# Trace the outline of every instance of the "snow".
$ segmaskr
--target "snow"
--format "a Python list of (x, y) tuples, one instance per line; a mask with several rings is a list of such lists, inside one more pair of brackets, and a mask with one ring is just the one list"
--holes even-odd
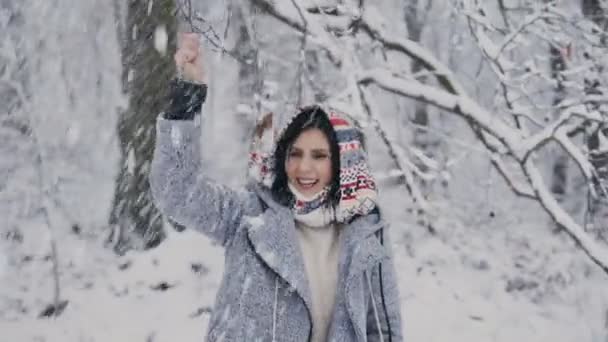
[(255, 230), (261, 227), (265, 224), (265, 222), (261, 214), (257, 216), (250, 217), (246, 217), (247, 222), (250, 224), (251, 228), (251, 229)]
[[(157, 51), (162, 55), (164, 55), (167, 53), (168, 37), (168, 36), (165, 25), (160, 25), (155, 28), (154, 35), (154, 46)], [(152, 1), (149, 2), (152, 3)]]
[[(562, 288), (555, 295), (537, 299), (537, 304), (527, 298), (530, 293), (535, 292), (534, 288), (508, 292), (504, 277), (513, 274), (513, 263), (506, 251), (514, 252), (513, 243), (502, 239), (510, 238), (502, 233), (491, 235), (481, 234), (489, 240), (475, 239), (471, 241), (463, 240), (457, 251), (436, 239), (418, 241), (415, 247), (417, 261), (409, 262), (407, 258), (397, 256), (397, 267), (406, 286), (402, 286), (406, 332), (406, 336), (415, 341), (443, 341), (447, 340), (466, 341), (511, 341), (515, 340), (538, 341), (592, 341), (591, 336), (598, 331), (584, 320), (580, 320), (576, 317), (585, 313), (572, 308), (568, 298), (563, 298), (563, 293), (580, 291), (584, 288), (596, 294), (598, 301), (606, 303), (606, 291), (596, 288), (601, 282)], [(544, 264), (538, 258), (525, 267)], [(538, 228), (531, 225), (523, 229), (533, 232)], [(557, 254), (553, 261), (568, 260)], [(557, 265), (550, 268), (559, 269), (566, 265)], [(462, 258), (475, 260), (472, 264)]]
[(135, 169), (136, 163), (134, 152), (132, 150), (128, 153), (126, 162), (127, 164), (127, 170), (129, 174), (133, 174)]
[(77, 144), (80, 138), (80, 129), (78, 124), (76, 123), (75, 123), (69, 126), (66, 136), (67, 140), (66, 142), (68, 146), (73, 146)]
[[(436, 2), (429, 9), (425, 41), (413, 42), (388, 16), (402, 17), (402, 1), (380, 0), (361, 12), (341, 2), (337, 17), (301, 12), (310, 29), (307, 52), (328, 52), (329, 63), (321, 53), (316, 58), (320, 70), (328, 75), (310, 75), (340, 107), (360, 118), (364, 117), (359, 91), (369, 103), (374, 123), (365, 122), (372, 168), (381, 181), (380, 202), (390, 230), (400, 289), (405, 341), (592, 342), (607, 340), (608, 274), (598, 264), (608, 265), (607, 245), (593, 238), (579, 222), (582, 181), (574, 182), (565, 201), (557, 201), (547, 187), (549, 158), (538, 151), (549, 139), (568, 153), (573, 164), (571, 178), (590, 174), (590, 167), (580, 141), (567, 135), (581, 120), (602, 121), (601, 111), (592, 111), (582, 102), (591, 98), (575, 92), (581, 74), (587, 77), (592, 62), (604, 63), (595, 54), (592, 61), (573, 60), (565, 75), (573, 85), (555, 117), (549, 97), (525, 98), (540, 83), (554, 85), (548, 75), (545, 55), (536, 57), (552, 29), (538, 10), (513, 19), (511, 30), (501, 35), (490, 15), (481, 15), (476, 8), (451, 8), (452, 4)], [(117, 109), (128, 106), (128, 98), (122, 93), (120, 60), (111, 2), (56, 0), (45, 3), (25, 2), (27, 23), (10, 29), (10, 38), (26, 37), (22, 42), (0, 38), (0, 194), (0, 232), (0, 342), (202, 341), (222, 275), (224, 251), (204, 236), (190, 229), (179, 233), (167, 226), (167, 240), (152, 250), (115, 255), (105, 239), (110, 230), (107, 220), (118, 168)], [(211, 177), (231, 186), (244, 184), (246, 139), (249, 117), (236, 114), (251, 111), (251, 106), (238, 96), (239, 69), (232, 59), (205, 49), (211, 86), (203, 126), (204, 169)], [(261, 16), (254, 18), (265, 86), (262, 107), (280, 114), (287, 102), (301, 48), (291, 28), (269, 23)], [(413, 144), (412, 103), (402, 97), (421, 99), (437, 108), (460, 110), (459, 116), (433, 115), (442, 127), (428, 126), (429, 134), (443, 139), (434, 154)], [(44, 197), (36, 180), (35, 148), (27, 135), (5, 127), (4, 86), (29, 103), (13, 114), (31, 118), (44, 156)], [(41, 312), (53, 301), (53, 263), (50, 242), (56, 240), (59, 256), (60, 299), (69, 303), (58, 317), (40, 318)], [(362, 32), (356, 40), (339, 34), (358, 15), (377, 40), (371, 49), (365, 42), (371, 38)], [(255, 1), (273, 6), (284, 19), (300, 24), (304, 21), (290, 2)], [(498, 150), (490, 151), (476, 141), (464, 119), (474, 121), (492, 136), (488, 142)], [(396, 167), (373, 127), (377, 122), (385, 132), (403, 169)], [(25, 54), (30, 67), (35, 67), (26, 83), (13, 75)], [(168, 52), (166, 28), (158, 26), (153, 45), (161, 53)], [(13, 24), (3, 6), (16, 6), (0, 0), (0, 31)], [(425, 61), (425, 69), (414, 76), (407, 71), (413, 58)], [(209, 7), (227, 17), (221, 0), (196, 4)], [(253, 230), (264, 226), (263, 216), (246, 217)], [(172, 144), (182, 145), (184, 133), (177, 129), (171, 131)], [(521, 130), (512, 125), (512, 113), (527, 118)], [(301, 4), (301, 9), (337, 2), (316, 0)], [(485, 54), (493, 65), (477, 69), (476, 61)], [(551, 11), (574, 21), (582, 18), (552, 7)], [(236, 310), (228, 305), (219, 316), (229, 320)], [(386, 60), (378, 58), (381, 42), (389, 46)], [(515, 197), (509, 186), (541, 202)], [(242, 296), (251, 295), (252, 279), (246, 278)], [(50, 211), (51, 228), (43, 219), (41, 204)], [(415, 204), (402, 183), (403, 175), (412, 187)], [(495, 97), (503, 83), (510, 92), (502, 98)], [(281, 262), (270, 252), (262, 252), (271, 263)], [(135, 168), (135, 155), (128, 155), (128, 170)], [(564, 28), (554, 39), (560, 42), (571, 28)], [(558, 230), (547, 212), (563, 223)], [(589, 23), (580, 22), (576, 28), (588, 31)], [(235, 33), (226, 30), (228, 47)], [(505, 101), (512, 102), (513, 110), (505, 109)], [(474, 31), (464, 25), (471, 18)], [(514, 160), (505, 157), (507, 151), (513, 152)], [(322, 83), (335, 76), (339, 81)]]
[(182, 134), (181, 129), (177, 126), (173, 126), (171, 129), (171, 134), (170, 132), (171, 140), (173, 145), (178, 147), (181, 146), (182, 142)]
[[(37, 337), (45, 341), (125, 341), (144, 340), (153, 335), (155, 341), (172, 341), (178, 336), (184, 341), (201, 341), (208, 318), (208, 313), (197, 314), (201, 308), (211, 308), (213, 301), (213, 294), (203, 290), (207, 287), (217, 288), (222, 265), (221, 254), (217, 247), (213, 247), (204, 237), (194, 231), (186, 231), (179, 234), (175, 233), (157, 249), (142, 253), (130, 253), (118, 259), (98, 246), (89, 245), (80, 265), (73, 265), (63, 277), (63, 297), (70, 301), (62, 316), (51, 319), (37, 319), (37, 312), (32, 312), (17, 321), (0, 320), (0, 329), (9, 341), (35, 341)], [(192, 264), (203, 265), (207, 271), (196, 273), (192, 270)], [(169, 288), (163, 291), (156, 288), (165, 283)], [(42, 280), (33, 273), (28, 276)], [(78, 247), (76, 240), (71, 242)], [(43, 293), (30, 293), (35, 296)], [(24, 324), (30, 329), (23, 329)], [(35, 272), (33, 266), (30, 271)]]
[[(587, 280), (575, 279), (566, 280), (569, 285), (557, 287), (554, 294), (546, 294), (534, 301), (529, 298), (538, 288), (507, 292), (507, 279), (517, 273), (511, 255), (517, 250), (530, 261), (524, 266), (542, 273), (547, 255), (539, 252), (559, 248), (550, 260), (554, 265), (547, 269), (560, 270), (572, 263), (571, 252), (564, 248), (555, 236), (547, 238), (539, 227), (531, 223), (512, 232), (507, 230), (475, 229), (458, 226), (439, 227), (440, 237), (420, 236), (414, 245), (415, 257), (410, 256), (404, 248), (395, 248), (396, 267), (399, 275), (406, 341), (503, 341), (524, 340), (533, 342), (554, 341), (593, 341), (593, 336), (600, 336), (598, 321), (581, 319), (602, 308), (599, 303), (608, 304), (608, 292), (602, 284), (607, 276), (593, 270)], [(0, 322), (0, 329), (10, 341), (124, 341), (145, 340), (153, 336), (153, 341), (201, 341), (208, 319), (208, 313), (197, 314), (201, 308), (211, 308), (222, 271), (222, 249), (212, 246), (209, 240), (194, 231), (187, 230), (181, 233), (173, 232), (159, 248), (145, 252), (132, 252), (122, 257), (116, 257), (96, 244), (74, 239), (63, 243), (64, 249), (78, 249), (82, 251), (63, 258), (82, 261), (63, 271), (63, 297), (70, 301), (62, 316), (51, 319), (37, 319), (37, 305), (27, 305), (28, 313), (9, 320), (4, 315)], [(37, 282), (45, 278), (36, 270), (48, 263), (38, 259), (21, 272), (29, 275), (25, 278), (13, 279), (4, 285), (10, 287), (13, 282)], [(522, 249), (519, 241), (527, 241), (532, 235), (548, 241)], [(27, 302), (45, 298), (44, 291), (32, 291), (24, 298)], [(199, 262), (209, 269), (206, 273), (194, 273), (190, 266)], [(403, 230), (402, 222), (395, 220), (392, 226), (393, 234)], [(164, 291), (152, 289), (163, 283), (170, 287)], [(575, 272), (579, 265), (570, 265)]]
[(8, 262), (7, 253), (1, 245), (0, 246), (0, 279), (1, 279), (7, 274), (8, 268)]

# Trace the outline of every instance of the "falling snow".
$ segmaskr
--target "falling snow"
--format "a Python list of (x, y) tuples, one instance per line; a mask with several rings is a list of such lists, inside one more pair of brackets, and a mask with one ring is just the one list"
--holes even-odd
[[(343, 1), (279, 1), (255, 0), (276, 9), (287, 20), (301, 20), (293, 2), (299, 3), (309, 23), (306, 40), (260, 11), (242, 12), (240, 7), (213, 0), (191, 2), (206, 21), (198, 24), (209, 34), (201, 39), (209, 91), (200, 124), (202, 172), (219, 183), (241, 190), (246, 183), (247, 155), (252, 126), (260, 114), (289, 112), (300, 94), (304, 103), (331, 102), (363, 121), (371, 163), (379, 185), (382, 212), (388, 222), (397, 271), (406, 341), (591, 342), (607, 341), (608, 275), (598, 264), (608, 261), (608, 247), (602, 240), (602, 221), (586, 226), (589, 190), (582, 173), (592, 173), (581, 137), (570, 137), (581, 128), (605, 121), (605, 59), (606, 53), (595, 30), (607, 25), (586, 19), (580, 5), (591, 1), (505, 1), (507, 15), (504, 19), (496, 2), (420, 0), (415, 9), (400, 0), (366, 2), (363, 12)], [(190, 228), (180, 233), (166, 223), (167, 238), (155, 249), (115, 254), (110, 233), (120, 230), (108, 224), (115, 180), (125, 167), (129, 178), (138, 166), (132, 148), (121, 166), (119, 135), (120, 114), (130, 103), (122, 77), (130, 84), (142, 76), (129, 68), (124, 76), (115, 19), (126, 20), (123, 2), (54, 0), (42, 1), (0, 1), (0, 138), (0, 340), (9, 342), (150, 341), (202, 341), (224, 272), (224, 251)], [(564, 150), (569, 158), (567, 194), (554, 201), (551, 189), (554, 162)], [(559, 82), (551, 73), (549, 46), (556, 46), (566, 58), (563, 76), (564, 98), (555, 99)], [(63, 312), (53, 319), (39, 317), (54, 302), (53, 265), (59, 266), (60, 299), (68, 302)], [(168, 25), (157, 25), (150, 42), (160, 55), (172, 54)], [(263, 215), (244, 218), (253, 231), (265, 225)], [(513, 188), (548, 199), (542, 203), (514, 195)], [(522, 158), (534, 148), (525, 165), (535, 165), (523, 174), (513, 156)], [(180, 146), (187, 140), (178, 128), (171, 130), (171, 143)], [(236, 309), (228, 305), (220, 308), (220, 320), (231, 321)], [(250, 296), (257, 283), (246, 277), (242, 296)], [(608, 150), (608, 137), (599, 134), (599, 154)], [(159, 1), (149, 0), (141, 13), (149, 16)], [(123, 35), (142, 40), (142, 32), (135, 26)], [(271, 153), (273, 131), (259, 142)], [(281, 262), (274, 253), (262, 251), (261, 256), (270, 263)], [(410, 24), (420, 25), (420, 41), (408, 40), (416, 35)], [(600, 85), (590, 95), (588, 81), (597, 78)], [(139, 139), (151, 139), (146, 131), (131, 132)], [(51, 241), (57, 244), (59, 259), (52, 258)], [(429, 106), (417, 107), (413, 99), (423, 99)], [(223, 227), (216, 222), (209, 222), (212, 231)], [(405, 14), (418, 16), (411, 22), (404, 21)], [(562, 222), (558, 228), (548, 213)], [(414, 179), (417, 188), (404, 185)], [(319, 5), (328, 13), (316, 14)], [(256, 33), (242, 38), (238, 32)], [(427, 123), (418, 116), (426, 112)], [(475, 133), (485, 136), (483, 144)]]

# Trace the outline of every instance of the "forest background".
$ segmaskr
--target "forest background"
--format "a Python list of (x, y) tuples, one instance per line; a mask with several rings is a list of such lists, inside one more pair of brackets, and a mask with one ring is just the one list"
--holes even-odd
[(0, 341), (201, 341), (223, 269), (221, 250), (199, 233), (170, 225), (154, 207), (147, 179), (153, 146), (155, 119), (166, 104), (168, 82), (176, 75), (172, 60), (178, 30), (200, 32), (210, 89), (202, 126), (204, 170), (222, 183), (241, 188), (247, 180), (247, 155), (254, 128), (264, 113), (286, 114), (309, 102), (330, 105), (356, 117), (366, 131), (372, 168), (380, 186), (381, 206), (389, 222), (399, 278), (406, 341), (608, 341), (608, 120), (605, 69), (608, 65), (608, 2), (601, 0), (279, 0), (46, 0), (0, 0), (0, 282)]

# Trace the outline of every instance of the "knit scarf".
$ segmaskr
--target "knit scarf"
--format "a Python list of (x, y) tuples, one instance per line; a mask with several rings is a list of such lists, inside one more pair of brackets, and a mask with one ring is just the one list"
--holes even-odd
[(335, 217), (333, 209), (327, 206), (327, 195), (329, 191), (329, 187), (326, 187), (318, 193), (312, 196), (306, 196), (298, 191), (289, 181), (288, 186), (295, 199), (293, 206), (291, 207), (295, 220), (309, 227), (318, 228), (324, 227), (333, 222)]

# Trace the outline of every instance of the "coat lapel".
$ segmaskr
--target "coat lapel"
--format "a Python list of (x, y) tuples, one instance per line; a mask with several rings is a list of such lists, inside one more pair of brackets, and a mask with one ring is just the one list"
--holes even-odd
[[(248, 229), (247, 233), (256, 253), (274, 272), (288, 283), (299, 295), (303, 300), (312, 321), (311, 309), (312, 305), (311, 294), (301, 253), (296, 234), (294, 219), (289, 209), (282, 206), (275, 202), (267, 191), (258, 186), (257, 190), (258, 196), (269, 206), (261, 216), (249, 218)], [(371, 269), (383, 260), (388, 257), (386, 250), (375, 235), (378, 230), (384, 228), (385, 224), (377, 214), (369, 214), (354, 221), (344, 228), (343, 237), (340, 253), (339, 284), (345, 284), (345, 297), (347, 313), (352, 322), (356, 335), (360, 341), (365, 341), (364, 327), (367, 315), (365, 302), (369, 293), (365, 291), (366, 283), (364, 272)]]
[(299, 295), (303, 300), (310, 316), (312, 304), (311, 294), (306, 275), (303, 259), (296, 235), (294, 219), (289, 210), (275, 202), (266, 191), (258, 189), (258, 196), (270, 207), (260, 216), (249, 219), (248, 230), (248, 236), (256, 253), (276, 274), (287, 282)]
[(358, 218), (345, 229), (345, 247), (342, 251), (346, 253), (351, 252), (351, 261), (346, 274), (348, 278), (359, 275), (367, 269), (371, 269), (375, 265), (382, 261), (383, 259), (388, 257), (386, 250), (378, 238), (375, 234), (381, 229), (386, 228), (386, 223), (380, 219), (378, 215), (374, 214), (370, 214), (366, 216)]
[(364, 325), (366, 324), (367, 313), (366, 306), (368, 291), (366, 291), (367, 285), (364, 272), (371, 270), (378, 264), (388, 257), (386, 250), (375, 235), (378, 230), (385, 228), (385, 223), (381, 221), (377, 215), (372, 214), (359, 218), (346, 228), (345, 244), (344, 253), (352, 252), (350, 258), (346, 257), (346, 260), (350, 259), (348, 265), (348, 269), (344, 272), (346, 306), (356, 334), (360, 341), (366, 341)]

